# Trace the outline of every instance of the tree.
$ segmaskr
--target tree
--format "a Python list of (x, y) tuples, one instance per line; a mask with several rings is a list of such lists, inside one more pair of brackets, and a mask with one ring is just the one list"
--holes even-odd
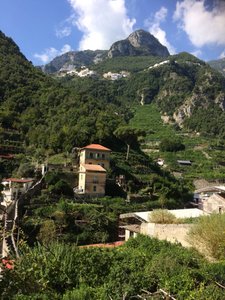
[(56, 228), (53, 220), (45, 220), (42, 224), (40, 231), (38, 235), (38, 240), (42, 242), (43, 244), (47, 244), (55, 239), (56, 235)]
[(127, 149), (126, 160), (128, 160), (129, 156), (130, 147), (133, 146), (137, 146), (138, 144), (138, 138), (146, 135), (146, 132), (140, 129), (134, 128), (127, 126), (121, 126), (114, 131), (115, 136), (125, 142), (127, 146)]

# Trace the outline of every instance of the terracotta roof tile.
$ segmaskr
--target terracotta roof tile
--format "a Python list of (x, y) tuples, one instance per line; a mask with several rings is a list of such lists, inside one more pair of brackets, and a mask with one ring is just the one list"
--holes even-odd
[(92, 247), (105, 248), (109, 248), (121, 246), (126, 242), (124, 241), (118, 241), (116, 242), (109, 243), (91, 244), (87, 245), (79, 246), (79, 248), (87, 248)]
[(93, 171), (102, 172), (106, 172), (106, 171), (101, 165), (89, 164), (80, 164), (88, 171)]
[(100, 150), (103, 151), (112, 151), (110, 149), (103, 146), (99, 144), (91, 144), (86, 146), (82, 148), (81, 149), (81, 150), (86, 149)]
[(26, 183), (31, 182), (34, 180), (32, 179), (24, 179), (10, 178), (6, 178), (8, 179), (3, 179), (3, 181), (13, 182), (20, 183)]

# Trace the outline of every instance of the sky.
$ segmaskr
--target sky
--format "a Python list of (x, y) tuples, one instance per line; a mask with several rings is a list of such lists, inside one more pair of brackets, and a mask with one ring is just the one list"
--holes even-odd
[(0, 30), (15, 41), (24, 55), (35, 65), (42, 65), (47, 63), (57, 56), (69, 51), (76, 51), (89, 49), (93, 50), (100, 49), (108, 50), (115, 41), (127, 38), (132, 32), (138, 29), (143, 29), (154, 35), (162, 44), (166, 46), (171, 54), (186, 51), (206, 61), (225, 57), (225, 0), (0, 0)]

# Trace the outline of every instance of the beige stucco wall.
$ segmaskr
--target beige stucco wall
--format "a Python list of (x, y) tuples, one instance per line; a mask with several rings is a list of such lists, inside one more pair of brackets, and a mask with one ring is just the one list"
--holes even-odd
[(129, 230), (125, 229), (125, 241), (126, 241), (131, 237), (135, 238), (136, 236), (137, 238), (138, 233), (134, 232), (132, 232)]
[[(108, 169), (109, 169), (110, 152), (97, 150), (85, 149), (81, 151), (80, 156), (80, 164), (97, 164), (102, 166), (103, 168)], [(91, 152), (93, 157), (91, 157), (90, 158)]]
[(85, 173), (79, 173), (78, 190), (79, 188), (79, 190), (83, 190), (82, 194), (83, 193), (85, 192), (85, 175), (86, 177)]
[(81, 164), (80, 168), (79, 179), (78, 188), (83, 190), (82, 194), (83, 193), (90, 195), (105, 195), (105, 194), (106, 172), (88, 171), (86, 171), (84, 167)]
[[(105, 189), (106, 177), (106, 173), (91, 172), (87, 172), (86, 174), (85, 183), (85, 193), (87, 194), (98, 195), (96, 194), (105, 195)], [(96, 190), (94, 190), (94, 185), (96, 188)]]
[(141, 229), (140, 233), (143, 234), (151, 236), (159, 239), (160, 240), (165, 240), (169, 241), (173, 243), (181, 243), (184, 247), (189, 247), (190, 245), (187, 240), (187, 234), (190, 230), (193, 225), (194, 224), (164, 224), (146, 223), (142, 223), (141, 225)]
[(202, 202), (202, 208), (205, 212), (214, 213), (224, 213), (225, 211), (225, 203), (224, 199), (219, 199), (213, 196), (212, 196), (207, 199), (203, 201)]

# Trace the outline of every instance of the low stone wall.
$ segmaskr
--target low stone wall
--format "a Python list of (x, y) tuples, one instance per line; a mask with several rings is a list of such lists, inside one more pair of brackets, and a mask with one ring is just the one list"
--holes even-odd
[(165, 240), (169, 241), (173, 243), (181, 243), (183, 247), (188, 247), (192, 246), (188, 243), (187, 238), (187, 234), (190, 230), (192, 228), (193, 224), (164, 224), (146, 223), (142, 223), (140, 233), (146, 235), (154, 237), (159, 239), (160, 240)]

